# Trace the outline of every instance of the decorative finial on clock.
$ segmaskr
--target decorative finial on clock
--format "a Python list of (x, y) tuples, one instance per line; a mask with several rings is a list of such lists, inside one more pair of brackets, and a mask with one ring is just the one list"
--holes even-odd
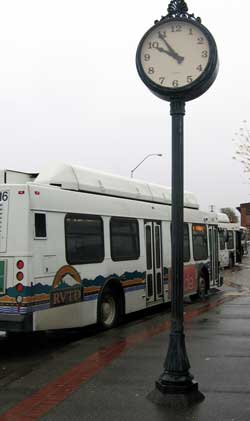
[(168, 8), (168, 15), (174, 16), (179, 15), (186, 15), (188, 11), (188, 7), (185, 1), (183, 0), (172, 0), (169, 5)]
[[(168, 19), (173, 18), (187, 18), (193, 20), (195, 20), (201, 23), (201, 18), (197, 17), (196, 19), (194, 15), (195, 14), (189, 14), (188, 12), (188, 8), (187, 3), (183, 0), (171, 0), (169, 5), (168, 8), (168, 13), (166, 16), (162, 16), (160, 20)], [(156, 24), (159, 21), (155, 21)]]

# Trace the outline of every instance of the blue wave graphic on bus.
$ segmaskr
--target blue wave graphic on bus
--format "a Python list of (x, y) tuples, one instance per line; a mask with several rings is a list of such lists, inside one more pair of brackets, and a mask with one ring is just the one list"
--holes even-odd
[[(21, 294), (24, 297), (27, 297), (42, 294), (49, 294), (51, 290), (52, 286), (50, 285), (46, 285), (39, 283), (38, 284), (31, 286), (24, 286), (23, 290)], [(9, 287), (11, 288), (7, 288), (6, 292), (9, 297), (15, 297), (20, 294), (17, 290), (16, 287)]]
[(86, 278), (82, 280), (82, 285), (86, 287), (95, 286), (103, 286), (107, 282), (110, 280), (117, 280), (123, 282), (132, 281), (138, 279), (145, 280), (146, 272), (143, 272), (135, 271), (133, 272), (125, 272), (120, 276), (114, 273), (106, 277), (104, 277), (100, 275), (98, 276), (93, 280), (86, 279)]
[[(85, 278), (81, 280), (81, 286), (86, 287), (101, 287), (105, 285), (109, 280), (117, 280), (123, 283), (129, 281), (135, 281), (139, 279), (143, 282), (145, 280), (146, 272), (133, 271), (135, 272), (125, 272), (120, 276), (114, 273), (106, 277), (99, 275), (94, 279), (89, 279)], [(36, 295), (49, 294), (54, 289), (51, 285), (45, 284), (39, 283), (32, 286), (24, 286), (23, 290), (21, 294), (24, 297), (31, 297)], [(9, 297), (15, 298), (20, 294), (15, 287), (7, 288), (6, 293)], [(72, 285), (70, 285), (66, 282), (63, 279), (56, 288), (61, 289), (72, 287)]]

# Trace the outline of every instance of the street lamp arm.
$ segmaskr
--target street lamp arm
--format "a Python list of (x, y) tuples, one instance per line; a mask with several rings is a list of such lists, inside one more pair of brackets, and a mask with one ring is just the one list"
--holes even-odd
[(144, 159), (140, 162), (139, 163), (136, 167), (131, 170), (131, 178), (133, 178), (133, 174), (136, 169), (148, 158), (151, 156), (160, 156), (161, 158), (162, 154), (158, 154), (152, 153), (153, 154), (149, 154), (144, 157)]

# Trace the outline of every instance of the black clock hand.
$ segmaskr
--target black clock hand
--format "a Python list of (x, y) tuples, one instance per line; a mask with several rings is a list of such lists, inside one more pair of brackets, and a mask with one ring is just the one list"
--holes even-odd
[(159, 37), (165, 44), (169, 50), (170, 55), (177, 60), (177, 61), (180, 65), (184, 59), (184, 57), (180, 56), (170, 45), (166, 40), (164, 36), (159, 32)]
[(161, 52), (165, 53), (170, 56), (175, 58), (171, 52), (164, 49), (165, 48), (159, 47), (154, 47), (160, 52)]
[(161, 52), (165, 53), (176, 60), (179, 64), (184, 60), (184, 58), (180, 56), (176, 53), (171, 53), (173, 52), (168, 51), (161, 47), (154, 47), (160, 52)]
[(176, 56), (180, 57), (176, 52), (171, 46), (165, 38), (163, 34), (162, 35), (160, 31), (159, 33), (159, 37), (165, 44), (168, 48), (170, 52), (172, 52), (173, 55)]

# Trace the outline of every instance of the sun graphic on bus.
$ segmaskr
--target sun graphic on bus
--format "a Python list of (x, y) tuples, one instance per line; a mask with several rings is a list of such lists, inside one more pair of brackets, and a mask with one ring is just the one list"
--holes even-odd
[(53, 281), (52, 288), (57, 288), (61, 286), (59, 285), (63, 283), (66, 284), (64, 285), (69, 287), (75, 285), (76, 283), (81, 284), (81, 279), (79, 274), (76, 270), (76, 269), (71, 266), (67, 265), (65, 265), (58, 270)]

